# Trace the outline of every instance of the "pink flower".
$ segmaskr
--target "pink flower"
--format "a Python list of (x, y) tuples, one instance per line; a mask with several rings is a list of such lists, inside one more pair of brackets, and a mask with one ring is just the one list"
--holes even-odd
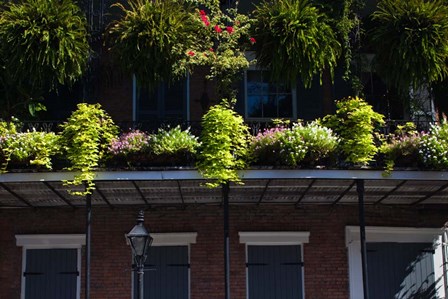
[(214, 49), (212, 48), (208, 49), (211, 51), (209, 52), (214, 52)]
[(192, 56), (196, 55), (195, 54), (193, 51), (189, 51), (187, 54), (187, 55)]
[(231, 26), (227, 26), (226, 29), (229, 34), (232, 34), (234, 32), (234, 28)]
[(201, 16), (205, 16), (206, 14), (204, 10), (200, 10), (200, 14)]
[(222, 31), (221, 27), (219, 25), (215, 25), (214, 28), (214, 29), (217, 33), (221, 33)]
[(256, 39), (252, 37), (250, 37), (249, 40), (251, 43), (252, 44), (256, 43)]

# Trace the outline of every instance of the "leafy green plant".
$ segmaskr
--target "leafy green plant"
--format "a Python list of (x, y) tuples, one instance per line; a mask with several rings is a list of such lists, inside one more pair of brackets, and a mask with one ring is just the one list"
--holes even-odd
[(0, 138), (0, 148), (5, 158), (5, 162), (2, 166), (2, 171), (5, 171), (9, 164), (29, 166), (30, 165), (36, 165), (41, 166), (47, 169), (52, 169), (52, 163), (51, 158), (58, 153), (60, 149), (59, 140), (59, 136), (58, 136), (52, 132), (45, 132), (29, 131), (31, 132), (9, 134)]
[(349, 163), (360, 164), (364, 165), (371, 161), (378, 150), (378, 148), (375, 143), (374, 130), (376, 125), (380, 125), (384, 123), (384, 116), (378, 113), (373, 111), (372, 107), (363, 100), (357, 97), (349, 97), (336, 102), (336, 114), (324, 117), (320, 123), (330, 128), (339, 136), (340, 140), (338, 148), (344, 160)]
[(300, 122), (292, 124), (292, 128), (287, 128), (283, 126), (278, 126), (274, 128), (265, 130), (253, 138), (251, 144), (251, 151), (255, 164), (263, 163), (263, 165), (282, 165), (294, 167), (304, 164), (314, 164), (320, 160), (326, 158), (329, 154), (335, 150), (338, 143), (338, 139), (331, 129), (321, 126), (316, 121), (305, 125)]
[(78, 104), (77, 108), (65, 123), (61, 125), (62, 130), (61, 139), (62, 148), (71, 164), (67, 169), (73, 171), (79, 171), (80, 173), (75, 175), (74, 180), (65, 183), (71, 185), (78, 185), (86, 183), (86, 188), (85, 192), (73, 192), (73, 194), (80, 195), (84, 195), (92, 192), (94, 188), (93, 180), (95, 176), (94, 169), (99, 166), (99, 161), (104, 157), (112, 140), (118, 134), (118, 129), (108, 114), (103, 110), (99, 104)]
[(81, 76), (86, 67), (90, 51), (87, 36), (87, 22), (79, 7), (71, 0), (25, 0), (18, 3), (13, 1), (9, 2), (4, 9), (0, 11), (0, 52), (6, 69), (13, 80), (14, 84), (30, 85), (32, 93), (56, 88), (58, 84), (71, 84)]
[(339, 141), (338, 137), (334, 134), (332, 130), (319, 124), (318, 122), (314, 121), (306, 124), (298, 123), (294, 124), (291, 130), (296, 135), (301, 137), (306, 147), (306, 153), (303, 158), (304, 162), (308, 163), (313, 164), (327, 157), (331, 153), (336, 150)]
[(448, 169), (448, 123), (445, 121), (438, 125), (435, 124), (430, 127), (428, 134), (422, 136), (419, 151), (421, 157), (425, 166), (436, 169)]
[(415, 124), (411, 123), (407, 123), (404, 125), (399, 125), (394, 134), (389, 134), (381, 146), (379, 152), (384, 155), (384, 160), (386, 172), (387, 174), (391, 172), (395, 166), (415, 166), (419, 161), (419, 151), (422, 135), (416, 131)]
[(214, 106), (202, 117), (202, 125), (203, 129), (200, 137), (201, 147), (198, 156), (197, 168), (206, 179), (212, 180), (206, 184), (211, 187), (215, 187), (230, 182), (240, 183), (241, 181), (236, 170), (244, 169), (247, 165), (249, 133), (248, 128), (244, 123), (243, 118), (230, 108), (230, 104), (224, 99), (223, 103)]
[(321, 73), (327, 67), (332, 74), (341, 50), (341, 46), (334, 31), (328, 23), (328, 17), (322, 13), (308, 0), (274, 0), (272, 1), (263, 1), (256, 9), (254, 13), (255, 20), (254, 25), (254, 38), (258, 41), (254, 46), (257, 62), (260, 66), (271, 70), (272, 79), (276, 81), (287, 82), (294, 86), (300, 77), (306, 86), (310, 87), (314, 75)]
[(187, 52), (197, 43), (201, 42), (198, 38), (201, 24), (194, 19), (190, 12), (192, 8), (177, 0), (136, 0), (127, 2), (125, 6), (120, 3), (113, 4), (122, 11), (123, 17), (109, 26), (108, 35), (112, 52), (116, 54), (124, 68), (135, 74), (138, 81), (153, 86), (162, 81), (170, 81), (185, 76), (188, 66), (187, 61), (188, 57)]
[(164, 129), (160, 128), (157, 133), (152, 136), (150, 144), (152, 152), (157, 155), (168, 154), (175, 154), (179, 152), (187, 152), (193, 154), (195, 153), (197, 148), (199, 145), (198, 138), (191, 133), (189, 128), (185, 130), (181, 130), (180, 126), (176, 126), (175, 128), (168, 129)]
[(383, 0), (378, 3), (377, 10), (372, 14), (375, 25), (371, 33), (372, 45), (376, 53), (376, 61), (378, 65), (378, 71), (389, 84), (396, 87), (403, 92), (407, 92), (411, 86), (417, 88), (423, 84), (438, 81), (448, 76), (448, 66), (446, 62), (448, 58), (448, 5), (442, 0), (429, 1), (425, 0)]

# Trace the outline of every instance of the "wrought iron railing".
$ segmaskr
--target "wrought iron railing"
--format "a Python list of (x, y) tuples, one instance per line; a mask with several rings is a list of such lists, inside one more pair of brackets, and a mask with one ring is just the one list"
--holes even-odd
[[(139, 121), (126, 121), (118, 122), (117, 124), (122, 131), (138, 130), (151, 133), (155, 132), (160, 128), (167, 128), (179, 126), (183, 129), (189, 128), (193, 134), (198, 135), (201, 131), (201, 123), (198, 121), (188, 121), (177, 119), (167, 119), (165, 120)], [(37, 121), (25, 121), (21, 122), (21, 130), (22, 132), (33, 130), (51, 132), (57, 132), (61, 130), (60, 126), (64, 121)], [(273, 127), (275, 125), (270, 121), (248, 121), (245, 123), (249, 126), (250, 134), (255, 135), (267, 128)], [(403, 125), (411, 121), (407, 120), (387, 120), (384, 126), (378, 128), (380, 132), (386, 134), (395, 132), (399, 125)], [(422, 131), (427, 132), (433, 122), (427, 121), (414, 122), (417, 131)]]

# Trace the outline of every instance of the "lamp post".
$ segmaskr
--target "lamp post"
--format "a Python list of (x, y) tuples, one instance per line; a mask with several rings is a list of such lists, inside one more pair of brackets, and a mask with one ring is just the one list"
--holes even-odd
[(138, 276), (138, 299), (143, 299), (143, 281), (144, 267), (144, 263), (147, 257), (147, 252), (152, 243), (153, 239), (150, 235), (148, 230), (143, 226), (144, 220), (144, 212), (141, 210), (138, 215), (136, 225), (132, 229), (126, 236), (127, 240), (128, 240), (132, 250), (133, 258), (136, 268)]

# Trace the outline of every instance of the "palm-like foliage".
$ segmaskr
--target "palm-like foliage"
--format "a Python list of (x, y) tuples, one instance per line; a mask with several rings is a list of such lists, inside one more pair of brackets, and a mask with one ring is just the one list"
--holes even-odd
[(186, 62), (188, 50), (197, 42), (200, 23), (193, 19), (188, 9), (179, 0), (134, 0), (129, 2), (127, 7), (119, 3), (115, 5), (123, 11), (123, 18), (112, 24), (109, 28), (109, 40), (111, 44), (111, 49), (117, 56), (127, 70), (135, 74), (140, 83), (156, 84), (161, 81), (175, 79), (184, 75), (188, 67)]
[(56, 88), (58, 84), (71, 84), (82, 75), (86, 67), (89, 55), (89, 46), (87, 38), (87, 23), (78, 6), (71, 0), (24, 0), (23, 2), (7, 4), (0, 14), (0, 52), (2, 56), (3, 67), (7, 69), (3, 74), (12, 77), (3, 81), (11, 81), (16, 83), (26, 82), (32, 93)]
[(417, 87), (423, 84), (441, 80), (448, 75), (448, 6), (441, 0), (382, 0), (373, 15), (376, 25), (372, 32), (373, 47), (375, 48), (378, 71), (389, 84), (403, 91), (408, 90), (410, 86)]
[(273, 80), (287, 82), (293, 85), (300, 76), (306, 86), (310, 87), (313, 76), (322, 72), (326, 67), (332, 72), (335, 66), (341, 47), (333, 30), (328, 23), (327, 17), (307, 0), (274, 0), (262, 2), (255, 10), (255, 37), (257, 41), (255, 45), (257, 63), (262, 67), (270, 69)]

